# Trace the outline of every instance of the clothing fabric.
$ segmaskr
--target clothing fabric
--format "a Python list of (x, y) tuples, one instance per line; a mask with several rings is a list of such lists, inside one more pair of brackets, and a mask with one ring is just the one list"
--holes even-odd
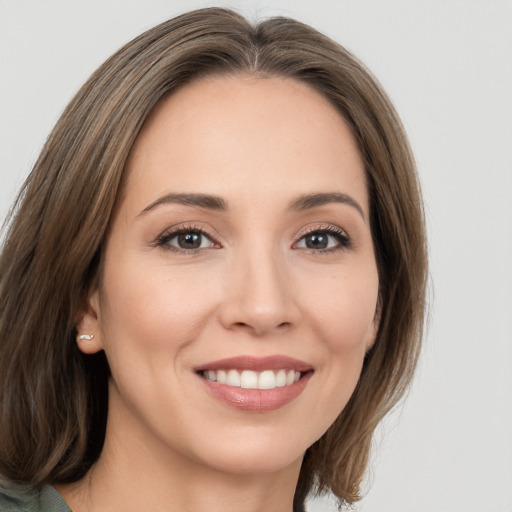
[(47, 485), (39, 490), (28, 486), (12, 485), (6, 485), (2, 482), (0, 485), (0, 512), (72, 512), (71, 510), (54, 487)]

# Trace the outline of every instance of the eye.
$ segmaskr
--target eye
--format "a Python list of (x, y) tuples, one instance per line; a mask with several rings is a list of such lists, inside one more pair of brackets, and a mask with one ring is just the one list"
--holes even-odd
[(302, 236), (296, 244), (294, 244), (294, 248), (315, 250), (320, 251), (333, 251), (339, 249), (349, 248), (352, 245), (350, 239), (346, 233), (339, 228), (333, 227), (327, 227), (325, 228), (318, 228), (310, 231)]
[(184, 227), (164, 233), (157, 241), (156, 244), (164, 249), (180, 252), (194, 252), (203, 249), (221, 247), (214, 240), (202, 230), (198, 228), (192, 228)]

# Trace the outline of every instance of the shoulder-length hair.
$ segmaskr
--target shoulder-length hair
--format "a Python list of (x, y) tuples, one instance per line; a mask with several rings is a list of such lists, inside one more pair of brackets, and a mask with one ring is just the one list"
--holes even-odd
[(103, 355), (85, 356), (77, 350), (75, 320), (97, 277), (105, 238), (122, 181), (126, 160), (142, 125), (159, 100), (194, 79), (205, 76), (246, 74), (288, 77), (305, 83), (327, 98), (348, 123), (357, 142), (365, 168), (370, 201), (370, 220), (380, 282), (379, 301), (380, 324), (376, 342), (366, 357), (358, 385), (348, 404), (322, 438), (306, 451), (296, 492), (294, 510), (303, 510), (305, 497), (312, 491), (332, 491), (344, 505), (356, 501), (368, 461), (374, 428), (407, 390), (416, 364), (422, 335), (427, 261), (422, 201), (413, 158), (400, 121), (392, 105), (374, 77), (348, 51), (311, 27), (287, 18), (271, 18), (254, 25), (232, 10), (213, 8), (194, 11), (164, 22), (131, 41), (105, 62), (82, 87), (58, 120), (19, 196), (0, 259), (0, 473), (13, 480), (38, 485), (49, 482), (71, 482), (82, 477), (101, 453), (106, 424), (108, 365)]

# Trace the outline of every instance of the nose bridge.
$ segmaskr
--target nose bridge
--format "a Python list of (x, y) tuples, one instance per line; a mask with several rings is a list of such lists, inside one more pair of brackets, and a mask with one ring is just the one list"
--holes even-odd
[(262, 243), (255, 248), (254, 244), (249, 250), (240, 250), (234, 257), (229, 281), (224, 313), (224, 323), (231, 328), (236, 326), (249, 329), (254, 333), (260, 335), (280, 327), (289, 326), (297, 321), (297, 309), (292, 294), (292, 290), (288, 268), (284, 263), (284, 255), (269, 243)]

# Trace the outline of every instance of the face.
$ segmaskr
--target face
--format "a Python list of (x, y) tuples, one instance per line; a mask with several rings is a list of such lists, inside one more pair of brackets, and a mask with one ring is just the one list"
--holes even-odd
[(92, 332), (95, 338), (80, 347), (86, 352), (105, 350), (112, 372), (109, 400), (109, 431), (162, 457), (178, 458), (223, 471), (245, 473), (276, 471), (300, 462), (303, 452), (327, 430), (346, 404), (357, 383), (365, 354), (375, 340), (378, 278), (369, 223), (369, 206), (363, 164), (346, 122), (323, 97), (303, 84), (286, 78), (214, 77), (190, 84), (161, 102), (147, 121), (132, 150), (126, 170), (127, 177), (106, 244), (98, 289), (91, 294), (87, 310), (79, 325), (80, 332)]

